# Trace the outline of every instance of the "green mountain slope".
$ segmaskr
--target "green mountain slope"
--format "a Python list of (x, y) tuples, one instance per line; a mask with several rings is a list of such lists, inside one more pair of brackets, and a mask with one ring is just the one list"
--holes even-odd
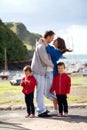
[[(40, 34), (37, 34), (37, 33), (32, 33), (27, 30), (27, 29), (23, 23), (14, 23), (14, 22), (5, 23), (7, 27), (10, 28), (18, 36), (19, 39), (22, 40), (24, 43), (27, 44), (28, 48), (30, 45), (32, 48), (31, 49), (35, 46), (35, 42), (36, 42), (36, 40), (38, 40), (41, 36)], [(29, 48), (28, 49), (29, 49)]]
[(17, 61), (25, 60), (28, 56), (28, 51), (26, 47), (22, 41), (15, 35), (16, 34), (12, 32), (14, 31), (11, 31), (0, 19), (0, 62), (1, 64), (4, 60), (4, 51), (5, 47), (7, 51), (7, 56), (8, 62)]

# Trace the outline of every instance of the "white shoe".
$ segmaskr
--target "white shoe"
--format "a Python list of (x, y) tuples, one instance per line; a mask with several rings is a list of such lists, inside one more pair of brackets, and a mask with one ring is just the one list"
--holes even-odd
[(58, 115), (58, 111), (56, 110), (54, 110), (50, 112), (49, 111), (48, 115)]

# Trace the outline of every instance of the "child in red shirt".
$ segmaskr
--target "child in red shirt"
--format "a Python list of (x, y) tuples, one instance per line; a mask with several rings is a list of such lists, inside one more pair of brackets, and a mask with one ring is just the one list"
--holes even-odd
[(35, 79), (33, 75), (32, 74), (31, 67), (28, 65), (24, 67), (23, 70), (25, 74), (25, 78), (24, 76), (23, 79), (21, 81), (20, 85), (23, 87), (22, 92), (24, 93), (25, 97), (25, 101), (27, 109), (27, 113), (29, 113), (24, 117), (28, 118), (26, 117), (34, 117), (35, 115), (35, 109), (33, 101), (34, 97), (34, 91), (35, 87), (37, 84)]
[(71, 80), (69, 76), (64, 72), (65, 68), (65, 64), (63, 62), (59, 62), (57, 68), (58, 66), (58, 72), (54, 77), (52, 86), (50, 90), (50, 92), (51, 92), (55, 91), (56, 93), (58, 103), (59, 109), (59, 116), (63, 116), (63, 112), (64, 112), (64, 116), (68, 116), (68, 109), (67, 94), (71, 93), (70, 92)]

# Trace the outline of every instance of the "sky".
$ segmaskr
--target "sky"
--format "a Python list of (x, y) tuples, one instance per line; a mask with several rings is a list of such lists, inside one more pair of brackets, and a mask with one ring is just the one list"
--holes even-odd
[(30, 32), (33, 32), (38, 33), (43, 35), (45, 31), (50, 29), (54, 31), (56, 34), (56, 36), (59, 36), (65, 39), (66, 43), (68, 47), (73, 49), (74, 51), (74, 53), (86, 53), (87, 55), (87, 46), (86, 48), (87, 42), (87, 4), (87, 0), (42, 0), (44, 1), (38, 0), (0, 0), (0, 19), (4, 22), (20, 22), (24, 23), (27, 28)]

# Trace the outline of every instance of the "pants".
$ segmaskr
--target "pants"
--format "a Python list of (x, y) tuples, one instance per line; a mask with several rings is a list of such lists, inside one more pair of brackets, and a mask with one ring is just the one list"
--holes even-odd
[(46, 73), (46, 77), (45, 90), (45, 96), (49, 99), (53, 101), (54, 99), (55, 97), (56, 99), (56, 95), (55, 92), (51, 93), (50, 94), (51, 85), (52, 87), (53, 75), (53, 71), (47, 71)]
[(33, 92), (29, 94), (25, 94), (25, 101), (27, 109), (27, 113), (30, 115), (31, 114), (35, 114), (35, 109), (33, 101), (34, 96), (34, 92)]
[(57, 99), (59, 107), (59, 113), (63, 114), (63, 112), (64, 110), (64, 113), (68, 113), (68, 109), (67, 96), (65, 95), (56, 95), (57, 97)]
[(34, 74), (34, 76), (37, 81), (36, 93), (36, 97), (37, 109), (38, 114), (40, 114), (46, 111), (46, 109), (44, 103), (44, 92), (45, 80), (45, 76), (37, 75), (39, 74)]

